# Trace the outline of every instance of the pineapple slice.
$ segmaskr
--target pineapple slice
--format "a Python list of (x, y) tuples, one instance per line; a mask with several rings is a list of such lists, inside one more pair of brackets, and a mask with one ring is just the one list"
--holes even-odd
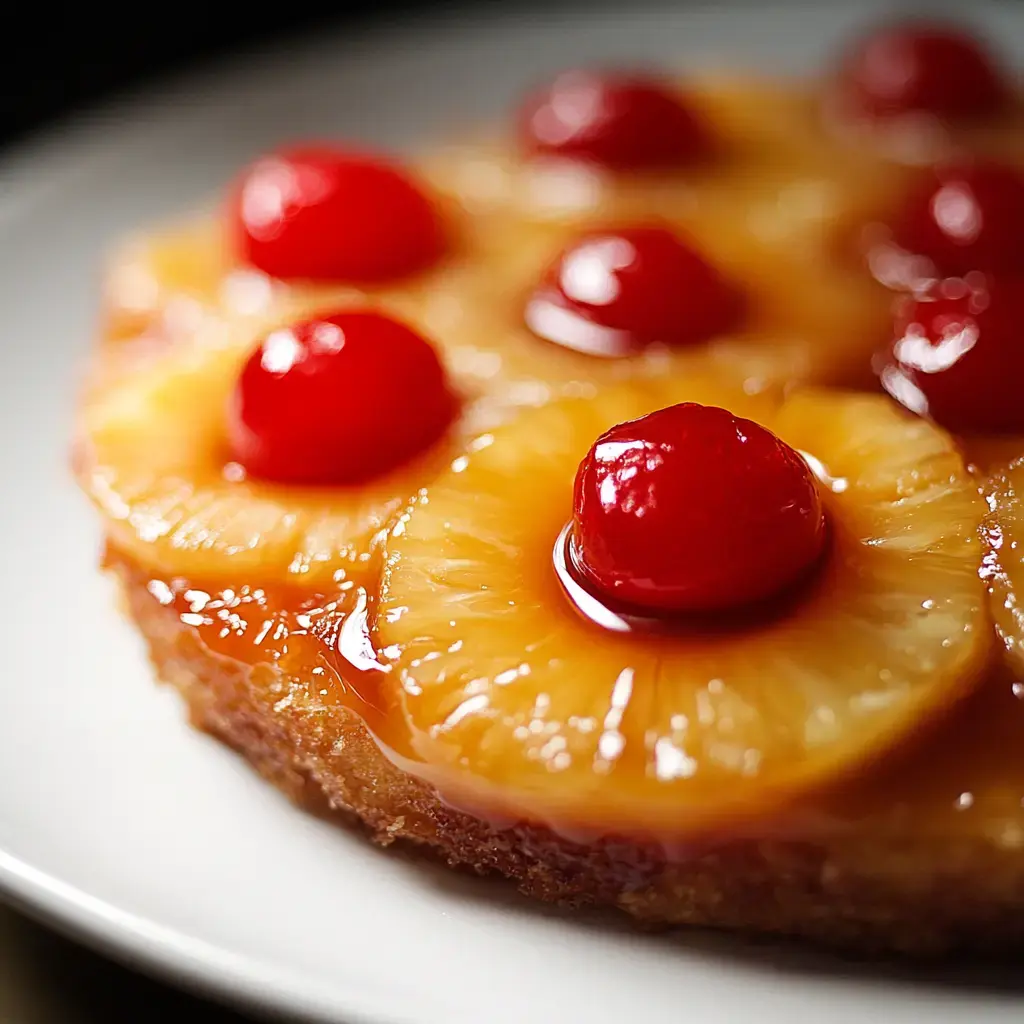
[(232, 252), (220, 217), (207, 216), (170, 226), (159, 227), (130, 239), (114, 252), (107, 268), (102, 312), (104, 341), (113, 342), (136, 339), (180, 343), (217, 320), (255, 332), (321, 309), (368, 298), (364, 291), (350, 286), (289, 286), (256, 269), (239, 265)]
[[(873, 354), (891, 334), (891, 295), (864, 273), (842, 268), (817, 249), (786, 251), (735, 231), (689, 230), (670, 223), (738, 290), (746, 309), (735, 329), (702, 343), (677, 347), (656, 346), (631, 357), (609, 359), (576, 352), (533, 334), (524, 323), (524, 310), (532, 291), (559, 252), (578, 237), (577, 228), (523, 223), (505, 224), (501, 244), (494, 243), (485, 258), (448, 269), (407, 315), (428, 333), (443, 339), (460, 366), (493, 365), (496, 377), (523, 382), (534, 380), (558, 392), (585, 382), (607, 384), (633, 379), (713, 372), (755, 391), (768, 384), (802, 381), (853, 386), (877, 386), (870, 366)], [(620, 219), (601, 222), (612, 234)]]
[[(780, 404), (693, 382), (625, 393), (611, 388), (596, 401), (562, 400), (520, 418), (434, 483), (392, 532), (375, 632), (375, 645), (391, 668), (391, 687), (426, 773), (446, 795), (475, 806), (586, 829), (591, 826), (662, 834), (706, 827), (770, 809), (773, 803), (833, 780), (900, 741), (973, 686), (994, 646), (979, 569), (982, 500), (948, 435), (876, 397), (808, 390)], [(793, 606), (772, 620), (676, 632), (613, 632), (584, 619), (564, 596), (552, 566), (552, 546), (571, 513), (573, 473), (596, 436), (617, 420), (685, 399), (724, 406), (769, 426), (819, 468), (831, 525), (831, 548), (817, 578)]]
[(115, 250), (108, 261), (103, 298), (103, 307), (108, 335), (113, 338), (128, 337), (143, 333), (178, 297), (201, 296), (208, 301), (213, 298), (228, 264), (228, 259), (216, 221), (212, 219), (199, 219), (186, 223), (129, 238)]
[(987, 549), (982, 573), (989, 587), (990, 601), (997, 632), (1004, 645), (1010, 665), (1016, 672), (1024, 672), (1024, 607), (1020, 601), (1024, 591), (1024, 456), (1017, 459), (991, 477), (986, 488), (989, 510), (983, 529)]
[[(102, 312), (104, 341), (112, 342), (139, 338), (181, 341), (212, 320), (248, 325), (252, 330), (267, 329), (288, 319), (355, 301), (372, 304), (392, 296), (398, 301), (420, 295), (447, 260), (441, 260), (438, 268), (385, 285), (359, 286), (345, 283), (285, 282), (241, 262), (221, 211), (212, 211), (181, 223), (159, 226), (130, 238), (114, 251), (107, 265)], [(481, 243), (473, 224), (464, 219), (460, 208), (439, 194), (435, 198), (446, 221), (451, 250), (447, 255), (450, 261)]]
[(796, 239), (841, 221), (849, 223), (892, 198), (904, 176), (902, 169), (883, 162), (870, 148), (849, 146), (826, 130), (821, 116), (819, 94), (813, 83), (705, 74), (679, 83), (689, 103), (708, 126), (715, 146), (711, 159), (672, 171), (612, 174), (590, 165), (552, 160), (522, 160), (504, 133), (438, 147), (420, 156), (417, 169), (439, 191), (477, 215), (530, 221), (572, 223), (611, 216), (633, 219), (667, 215), (684, 220), (709, 220), (734, 231), (752, 220), (773, 219), (776, 231)]
[(257, 271), (239, 271), (233, 275), (233, 262), (218, 219), (210, 217), (154, 230), (129, 239), (113, 253), (106, 272), (103, 306), (105, 336), (112, 341), (154, 334), (174, 339), (193, 330), (205, 316), (215, 311), (231, 315), (264, 311), (276, 302), (280, 290), (271, 279)]
[(376, 536), (421, 488), (462, 450), (466, 440), (500, 415), (487, 400), (469, 400), (446, 438), (412, 460), (378, 478), (355, 486), (303, 487), (247, 479), (241, 466), (231, 461), (225, 431), (228, 400), (256, 338), (216, 331), (200, 333), (86, 392), (73, 462), (83, 487), (103, 515), (107, 534), (114, 547), (154, 573), (212, 581), (243, 580), (253, 586), (276, 583), (320, 587), (369, 573)]

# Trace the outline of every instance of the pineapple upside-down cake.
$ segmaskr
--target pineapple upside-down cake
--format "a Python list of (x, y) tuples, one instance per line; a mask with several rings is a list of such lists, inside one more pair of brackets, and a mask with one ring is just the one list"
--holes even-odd
[(360, 820), (378, 842), (409, 841), (459, 867), (507, 876), (542, 900), (618, 906), (643, 921), (787, 934), (863, 950), (1004, 952), (1024, 945), (1024, 623), (1016, 591), (1024, 585), (1024, 355), (1016, 320), (1024, 262), (1024, 112), (1005, 68), (983, 42), (948, 24), (901, 21), (857, 38), (819, 81), (794, 83), (599, 70), (567, 72), (525, 98), (511, 129), (439, 148), (408, 164), (346, 143), (317, 141), (260, 157), (227, 188), (217, 213), (139, 236), (115, 253), (107, 280), (102, 333), (83, 395), (73, 465), (105, 524), (105, 566), (118, 578), (160, 676), (180, 689), (195, 724), (225, 740), (298, 801)]

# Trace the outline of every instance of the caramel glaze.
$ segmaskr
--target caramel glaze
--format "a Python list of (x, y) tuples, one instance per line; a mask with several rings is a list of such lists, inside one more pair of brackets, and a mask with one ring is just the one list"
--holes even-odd
[[(387, 754), (408, 762), (417, 760), (384, 679), (388, 669), (377, 658), (370, 635), (375, 597), (354, 580), (344, 580), (332, 595), (293, 587), (264, 587), (242, 584), (235, 587), (220, 587), (178, 578), (149, 580), (148, 589), (154, 600), (174, 611), (183, 628), (190, 630), (211, 654), (249, 667), (253, 674), (270, 667), (276, 679), (274, 688), (286, 702), (295, 687), (300, 687), (326, 707), (344, 707), (357, 714)], [(132, 561), (108, 547), (104, 566), (132, 571)]]
[[(823, 840), (845, 834), (986, 841), (1006, 849), (1024, 848), (1024, 686), (1001, 663), (993, 667), (981, 687), (938, 722), (874, 766), (835, 782), (763, 820), (731, 825), (716, 834), (680, 843), (670, 836), (640, 837), (659, 841), (669, 857), (685, 858), (716, 843), (737, 838)], [(399, 768), (436, 785), (444, 802), (502, 827), (515, 823), (510, 814), (491, 804), (483, 806), (470, 795), (447, 792), (415, 750), (398, 705), (399, 695), (373, 645), (374, 596), (357, 580), (343, 581), (334, 595), (290, 588), (214, 587), (186, 579), (149, 579), (148, 589), (212, 654), (248, 666), (254, 686), (269, 686), (286, 708), (299, 690), (304, 700), (327, 709), (344, 708), (358, 716), (384, 753)], [(543, 822), (569, 840), (578, 842), (601, 838), (568, 822)], [(140, 570), (114, 550), (107, 550), (106, 565), (134, 576)]]

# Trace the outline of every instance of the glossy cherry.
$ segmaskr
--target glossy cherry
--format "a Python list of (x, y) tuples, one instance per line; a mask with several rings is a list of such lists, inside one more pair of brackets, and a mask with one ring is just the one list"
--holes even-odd
[(600, 594), (626, 605), (655, 612), (707, 612), (746, 605), (776, 595), (804, 575), (822, 554), (826, 536), (825, 514), (816, 482), (804, 458), (765, 428), (718, 408), (686, 402), (616, 426), (597, 439), (576, 474), (570, 552), (581, 579)]
[(910, 192), (893, 226), (892, 241), (902, 252), (926, 259), (935, 277), (963, 276), (973, 271), (1000, 273), (1015, 272), (1024, 268), (1024, 175), (1017, 168), (994, 162), (942, 167), (924, 173)]
[(346, 311), (277, 330), (268, 334), (247, 362), (238, 381), (228, 411), (228, 437), (234, 458), (253, 476), (284, 483), (347, 484), (382, 475), (434, 443), (450, 423), (457, 405), (446, 383), (445, 372), (433, 347), (410, 328), (375, 311)]
[(980, 276), (969, 282), (954, 278), (939, 283), (927, 295), (905, 300), (897, 312), (893, 342), (878, 363), (881, 382), (888, 392), (914, 412), (926, 415), (948, 429), (963, 434), (989, 434), (1024, 433), (1024, 403), (1021, 383), (1024, 379), (1024, 335), (1021, 330), (1022, 279), (985, 279)]
[(904, 20), (882, 27), (859, 41), (847, 54), (840, 71), (840, 89), (855, 113), (878, 119), (916, 113), (930, 114), (942, 120), (959, 121), (986, 117), (997, 111), (1007, 98), (1008, 88), (1001, 68), (982, 42), (960, 27), (938, 21)]
[(325, 146), (289, 149), (257, 160), (238, 180), (230, 198), (229, 220), (241, 255), (249, 263), (268, 274), (281, 278), (326, 282), (381, 283), (427, 269), (442, 255), (445, 243), (443, 225), (436, 207), (407, 173), (382, 158)]
[(565, 73), (527, 99), (519, 113), (519, 138), (522, 151), (530, 156), (543, 156), (590, 162), (615, 171), (665, 169), (685, 165), (708, 154), (710, 138), (698, 115), (687, 106), (684, 99), (660, 79), (626, 74), (603, 74), (579, 71)]
[(699, 343), (735, 325), (742, 311), (739, 296), (688, 242), (661, 226), (641, 226), (587, 233), (562, 252), (528, 302), (524, 314), (528, 326), (538, 336), (589, 354), (608, 356), (627, 355), (656, 342), (677, 346)]

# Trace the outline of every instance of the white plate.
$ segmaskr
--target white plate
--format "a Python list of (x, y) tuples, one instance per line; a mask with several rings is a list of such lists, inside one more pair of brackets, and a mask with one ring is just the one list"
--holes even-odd
[[(151, 98), (106, 111), (20, 151), (0, 166), (0, 334), (5, 355), (0, 376), (0, 622), (4, 637), (0, 724), (0, 884), (11, 896), (98, 945), (186, 983), (235, 999), (321, 1018), (411, 1024), (506, 1024), (526, 1020), (617, 1024), (632, 1017), (717, 1024), (755, 1018), (768, 1022), (1019, 1022), (1024, 1000), (1009, 990), (929, 984), (739, 949), (735, 944), (644, 938), (614, 921), (577, 919), (523, 903), (498, 885), (467, 880), (375, 850), (359, 838), (295, 811), (229, 752), (185, 727), (175, 696), (154, 687), (138, 641), (118, 617), (96, 568), (97, 526), (64, 469), (76, 374), (89, 344), (96, 302), (98, 254), (116, 234), (202, 199), (251, 154), (286, 137), (334, 133), (402, 145), (463, 118), (500, 112), (526, 81), (569, 63), (589, 60), (728, 59), (799, 69), (814, 65), (865, 10), (686, 9), (620, 4), (617, 10), (438, 21), (366, 36), (344, 31), (178, 84)], [(1024, 10), (987, 10), (993, 27), (1024, 54)]]

